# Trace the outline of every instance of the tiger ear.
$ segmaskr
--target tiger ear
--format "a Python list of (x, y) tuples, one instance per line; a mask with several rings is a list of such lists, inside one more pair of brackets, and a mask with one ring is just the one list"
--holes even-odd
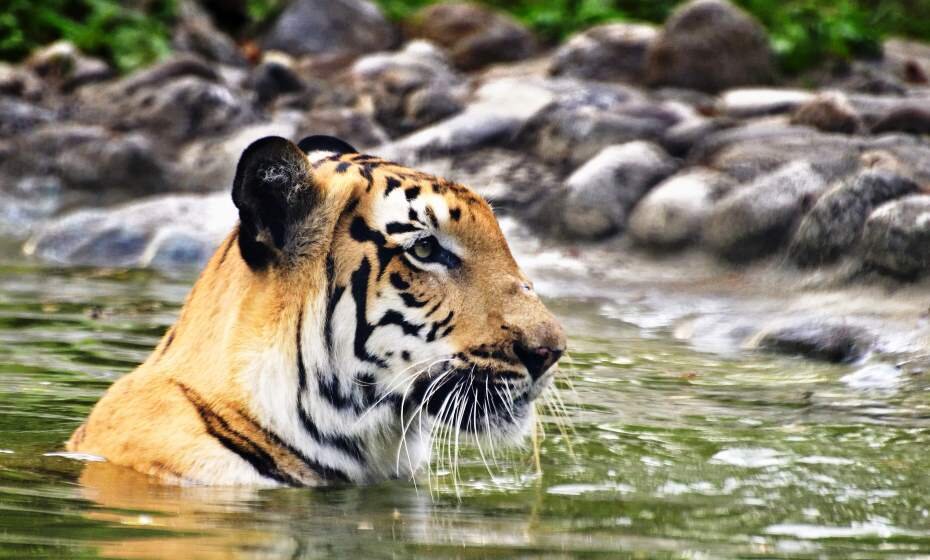
[(303, 240), (299, 233), (323, 197), (313, 181), (312, 171), (305, 154), (298, 146), (283, 138), (271, 136), (259, 139), (246, 148), (239, 161), (233, 185), (232, 197), (240, 215), (239, 244), (242, 257), (252, 269), (264, 269), (270, 265), (284, 262), (289, 254), (295, 251)]

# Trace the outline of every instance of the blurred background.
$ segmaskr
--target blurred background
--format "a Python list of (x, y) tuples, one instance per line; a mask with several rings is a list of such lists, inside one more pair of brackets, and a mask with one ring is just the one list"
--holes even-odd
[[(930, 424), (930, 5), (929, 0), (583, 0), (456, 2), (411, 0), (0, 0), (0, 557), (237, 558), (930, 558), (930, 470), (926, 469)], [(360, 149), (467, 184), (492, 202), (517, 259), (568, 331), (570, 351), (552, 394), (541, 406), (540, 472), (527, 449), (491, 456), (464, 450), (457, 475), (441, 467), (430, 489), (403, 480), (357, 489), (248, 491), (159, 487), (117, 469), (89, 469), (61, 446), (111, 382), (141, 363), (174, 320), (200, 268), (238, 219), (229, 194), (238, 156), (249, 143), (271, 133), (296, 140), (313, 133), (339, 136)]]

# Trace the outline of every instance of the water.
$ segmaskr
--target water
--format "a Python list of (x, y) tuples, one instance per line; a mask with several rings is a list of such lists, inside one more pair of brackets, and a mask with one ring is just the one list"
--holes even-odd
[(919, 369), (896, 369), (886, 355), (864, 364), (837, 366), (684, 340), (679, 331), (690, 318), (679, 308), (702, 309), (711, 317), (748, 304), (714, 294), (687, 299), (671, 288), (664, 308), (653, 295), (656, 287), (610, 278), (614, 294), (593, 289), (586, 267), (536, 252), (533, 276), (570, 333), (571, 357), (558, 384), (568, 412), (567, 430), (552, 415), (544, 416), (545, 437), (540, 444), (540, 475), (530, 449), (501, 455), (489, 474), (476, 450), (464, 454), (457, 490), (444, 475), (433, 490), (401, 480), (364, 488), (247, 490), (161, 487), (122, 469), (53, 455), (108, 385), (143, 359), (171, 323), (191, 282), (190, 275), (171, 278), (147, 272), (69, 271), (13, 265), (0, 269), (0, 557), (240, 558), (930, 558), (930, 383)]

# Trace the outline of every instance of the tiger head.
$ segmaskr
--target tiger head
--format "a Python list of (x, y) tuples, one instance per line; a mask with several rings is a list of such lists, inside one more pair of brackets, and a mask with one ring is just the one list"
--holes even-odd
[(553, 380), (553, 367), (567, 346), (561, 326), (536, 295), (532, 283), (518, 267), (488, 203), (466, 187), (362, 153), (332, 137), (310, 137), (298, 144), (273, 136), (255, 142), (241, 155), (232, 194), (241, 218), (238, 233), (214, 260), (236, 253), (253, 279), (238, 313), (251, 335), (237, 338), (244, 360), (238, 379), (252, 396), (249, 406), (262, 423), (298, 449), (312, 449), (316, 461), (345, 473), (349, 479), (370, 480), (412, 472), (429, 456), (430, 434), (439, 425), (475, 437), (513, 440), (525, 434), (532, 418), (532, 403)]

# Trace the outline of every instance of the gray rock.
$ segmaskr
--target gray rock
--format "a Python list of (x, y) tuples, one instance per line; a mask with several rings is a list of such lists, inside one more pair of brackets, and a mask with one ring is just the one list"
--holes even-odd
[(604, 81), (643, 81), (645, 74), (646, 53), (658, 35), (656, 27), (640, 24), (612, 23), (595, 26), (575, 35), (557, 49), (552, 58), (550, 69), (552, 75)]
[(293, 137), (299, 139), (307, 136), (320, 134), (334, 136), (344, 140), (358, 149), (369, 149), (389, 141), (389, 137), (385, 130), (366, 113), (354, 109), (342, 108), (324, 108), (310, 111), (304, 114)]
[(237, 128), (254, 121), (256, 116), (250, 103), (226, 86), (192, 76), (184, 76), (159, 85), (157, 88), (141, 88), (126, 97), (113, 99), (107, 107), (100, 107), (108, 114), (103, 121), (116, 130), (144, 131), (167, 142), (178, 143), (205, 136), (220, 134)]
[(88, 201), (98, 202), (124, 200), (129, 197), (168, 191), (174, 187), (174, 177), (169, 164), (157, 156), (153, 145), (147, 137), (135, 133), (125, 134), (115, 133), (100, 127), (65, 124), (48, 124), (10, 140), (8, 157), (0, 158), (0, 176), (11, 183), (28, 178), (54, 178), (64, 190), (84, 190)]
[(867, 219), (863, 235), (863, 246), (864, 258), (867, 263), (893, 275), (905, 278), (915, 278), (930, 272), (930, 195), (912, 195), (885, 204), (876, 209)]
[(536, 114), (563, 93), (557, 85), (526, 79), (504, 78), (485, 83), (476, 91), (473, 101), (460, 113), (381, 147), (376, 152), (386, 158), (414, 165), (420, 161), (464, 153), (482, 148), (513, 144), (532, 116)]
[(773, 57), (764, 28), (748, 14), (724, 0), (694, 0), (680, 7), (668, 18), (659, 37), (653, 44), (648, 56), (647, 77), (651, 84), (675, 86), (713, 92), (736, 87), (768, 83), (774, 75)]
[(791, 116), (791, 124), (811, 127), (826, 132), (832, 132), (846, 134), (855, 134), (863, 128), (863, 120), (845, 95), (839, 92), (826, 92), (818, 95), (814, 98), (798, 106)]
[(709, 135), (695, 145), (689, 155), (689, 163), (713, 168), (731, 175), (739, 181), (746, 182), (774, 171), (790, 162), (807, 161), (829, 181), (837, 180), (855, 172), (860, 165), (859, 156), (862, 150), (870, 146), (870, 141), (844, 135), (828, 135), (804, 127), (759, 123), (751, 123), (746, 125), (722, 130)]
[(872, 350), (876, 343), (876, 337), (863, 327), (836, 322), (817, 320), (804, 320), (796, 323), (775, 327), (760, 334), (757, 343), (759, 348), (783, 354), (796, 355), (836, 363), (856, 362), (863, 358)]
[(705, 220), (710, 213), (714, 203), (733, 187), (734, 183), (729, 177), (711, 170), (700, 168), (691, 168), (669, 178), (655, 187), (635, 206), (629, 220), (628, 232), (636, 243), (647, 247), (661, 249), (674, 249), (693, 244), (700, 239), (701, 231)]
[(374, 3), (364, 0), (295, 0), (280, 14), (262, 41), (263, 48), (270, 50), (278, 50), (297, 55), (333, 53), (364, 53), (385, 50), (393, 46), (396, 39), (396, 32)]
[(766, 88), (744, 88), (727, 91), (720, 97), (719, 110), (727, 116), (735, 118), (747, 118), (778, 114), (791, 112), (801, 105), (814, 99), (815, 94), (807, 91), (790, 89)]
[(865, 222), (876, 206), (893, 199), (919, 191), (919, 187), (912, 181), (893, 172), (881, 169), (863, 171), (852, 180), (841, 183), (824, 194), (803, 219), (789, 246), (789, 257), (802, 267), (832, 262), (855, 246), (859, 241)]
[(567, 235), (573, 238), (592, 239), (601, 238), (616, 232), (625, 227), (629, 211), (652, 187), (675, 171), (677, 166), (673, 159), (658, 146), (648, 142), (638, 141), (604, 148), (597, 155), (575, 171), (566, 181), (566, 193), (562, 208), (562, 224)]
[(497, 214), (513, 215), (532, 220), (548, 204), (550, 196), (561, 187), (561, 180), (553, 168), (522, 152), (497, 148), (484, 148), (444, 158), (421, 162), (417, 167), (468, 186), (492, 203)]
[(0, 139), (23, 134), (44, 123), (48, 123), (54, 120), (57, 116), (56, 112), (34, 104), (11, 97), (0, 96)]
[(455, 65), (464, 70), (474, 70), (495, 62), (518, 61), (532, 56), (536, 50), (536, 43), (532, 33), (515, 20), (505, 14), (472, 2), (443, 2), (423, 8), (412, 17), (407, 26), (408, 36), (429, 40), (448, 50)]
[(449, 65), (445, 55), (429, 42), (415, 41), (407, 45), (401, 52), (378, 53), (361, 58), (353, 65), (350, 75), (353, 86), (362, 107), (370, 107), (374, 118), (393, 135), (401, 135), (424, 127), (461, 111), (464, 91), (462, 78)]
[(686, 157), (693, 147), (715, 133), (736, 126), (736, 121), (725, 118), (709, 118), (699, 117), (685, 120), (665, 130), (661, 139), (662, 146), (672, 155), (678, 157)]
[(717, 203), (707, 220), (703, 232), (704, 242), (712, 252), (725, 259), (733, 261), (744, 261), (769, 255), (778, 249), (792, 234), (797, 223), (826, 188), (824, 178), (808, 162), (796, 162), (785, 166), (744, 186), (735, 189)]
[(284, 54), (280, 56), (266, 56), (252, 71), (248, 81), (249, 86), (255, 91), (259, 104), (264, 105), (270, 103), (282, 95), (298, 93), (305, 90), (306, 86), (301, 78), (295, 71), (293, 67), (293, 61)]
[(224, 192), (205, 196), (179, 195), (152, 198), (109, 209), (80, 210), (51, 221), (39, 230), (25, 245), (24, 252), (51, 263), (65, 265), (177, 268), (195, 268), (203, 266), (224, 237), (235, 225), (238, 215), (228, 194)]

